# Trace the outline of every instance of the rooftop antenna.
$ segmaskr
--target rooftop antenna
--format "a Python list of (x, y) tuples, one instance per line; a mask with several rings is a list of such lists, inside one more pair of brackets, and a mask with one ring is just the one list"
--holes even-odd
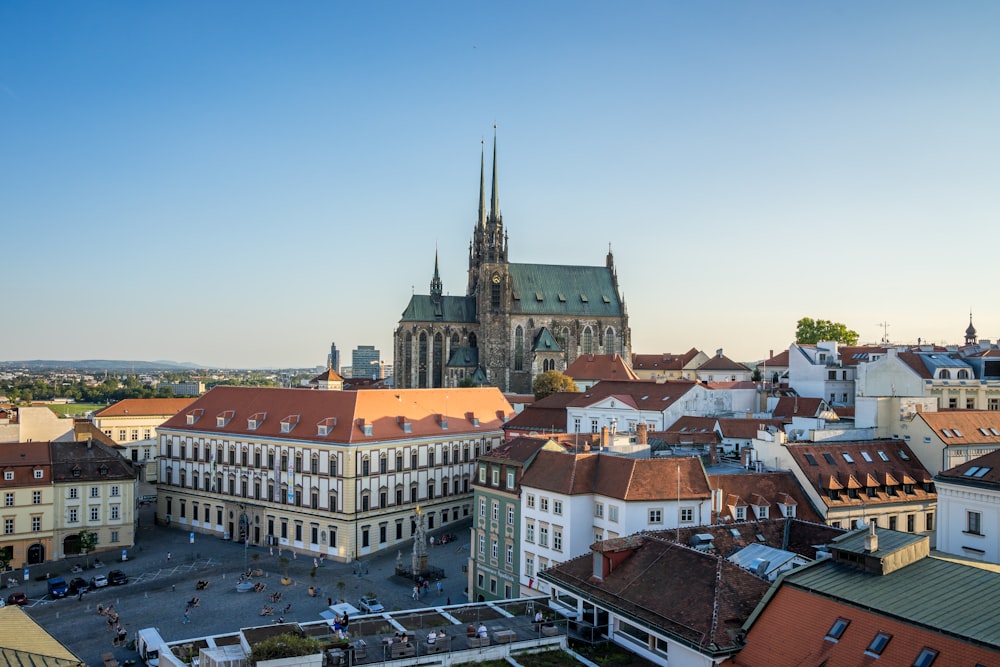
[(881, 342), (884, 344), (888, 344), (889, 342), (887, 331), (890, 325), (887, 321), (883, 321), (877, 325), (883, 328), (883, 336)]

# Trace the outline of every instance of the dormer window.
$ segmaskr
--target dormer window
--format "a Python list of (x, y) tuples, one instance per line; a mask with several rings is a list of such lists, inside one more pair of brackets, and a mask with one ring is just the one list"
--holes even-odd
[(192, 425), (196, 423), (204, 413), (203, 409), (197, 408), (199, 409), (194, 409), (187, 413), (186, 417), (186, 421), (187, 425)]
[(266, 412), (258, 412), (248, 418), (247, 426), (248, 430), (257, 430), (263, 423), (266, 418)]
[(280, 429), (281, 433), (290, 433), (293, 429), (298, 423), (300, 418), (299, 415), (290, 415), (280, 421)]
[(106, 465), (102, 464), (99, 468), (99, 474), (102, 476), (106, 476), (108, 475), (109, 469)]
[(44, 475), (44, 471), (40, 469), (33, 470), (34, 474), (34, 479), (43, 479)]
[(226, 427), (231, 420), (235, 414), (233, 410), (228, 410), (221, 413), (217, 416), (217, 427), (222, 428)]
[(449, 428), (447, 416), (440, 414), (438, 416), (438, 422), (442, 430), (446, 430)]
[[(397, 417), (397, 422), (403, 432), (408, 434), (412, 432), (412, 423), (404, 416)], [(401, 467), (402, 466), (397, 466), (397, 469)]]
[(72, 472), (72, 476), (77, 478), (81, 476), (81, 470), (79, 466), (74, 466), (71, 471)]
[(337, 423), (337, 417), (331, 417), (320, 421), (317, 425), (317, 435), (324, 438), (330, 434)]

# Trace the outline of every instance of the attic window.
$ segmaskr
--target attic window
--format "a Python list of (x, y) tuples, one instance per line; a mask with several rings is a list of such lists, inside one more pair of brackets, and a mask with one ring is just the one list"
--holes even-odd
[(586, 303), (590, 302), (586, 294), (581, 293), (580, 296), (581, 302)]
[(320, 421), (317, 425), (317, 435), (324, 438), (330, 434), (337, 423), (337, 417), (332, 417), (330, 418), (326, 418)]
[(948, 429), (941, 429), (942, 434), (947, 438), (949, 438), (953, 437), (953, 436), (952, 432)]
[(926, 647), (923, 648), (918, 656), (913, 663), (913, 667), (930, 667), (938, 655), (938, 651)]
[(892, 635), (884, 632), (879, 632), (869, 645), (865, 652), (865, 654), (871, 657), (879, 657), (882, 653), (892, 637)]
[(199, 408), (190, 411), (186, 416), (186, 421), (187, 425), (194, 425), (203, 414), (204, 410)]
[(602, 295), (602, 301), (606, 304), (610, 304), (611, 302), (610, 298), (606, 295)]
[(842, 452), (842, 455), (845, 461), (849, 463), (854, 463), (854, 460), (852, 456), (847, 452)]
[(535, 297), (537, 302), (541, 302), (544, 301), (542, 292), (536, 291), (535, 293)]
[(993, 436), (1000, 436), (1000, 432), (995, 428), (994, 427), (990, 427), (990, 431)]
[(813, 455), (809, 453), (807, 453), (804, 455), (806, 459), (811, 466), (818, 466), (818, 463)]
[(558, 293), (557, 296), (559, 301), (564, 303), (566, 302), (566, 298), (563, 293)]
[(108, 475), (109, 469), (106, 465), (102, 464), (99, 468), (99, 474), (102, 476), (106, 476)]
[(72, 469), (72, 476), (75, 477), (80, 477), (81, 475), (81, 470), (78, 466), (74, 466)]
[(956, 437), (964, 437), (958, 428), (953, 428), (953, 432)]
[(519, 301), (520, 299), (520, 294), (518, 291), (514, 290), (512, 292), (512, 298)]
[(873, 461), (871, 457), (868, 453), (867, 451), (860, 451), (861, 455), (864, 460), (869, 463), (873, 462)]
[(233, 417), (235, 412), (232, 410), (227, 410), (217, 415), (217, 427), (220, 428), (226, 427)]
[(443, 414), (439, 414), (437, 420), (442, 430), (446, 430), (449, 428), (448, 421), (447, 417)]
[(881, 450), (878, 450), (878, 454), (881, 459), (885, 462), (889, 462), (889, 459), (885, 452)]
[(373, 436), (373, 425), (369, 423), (362, 423), (361, 426), (362, 431), (365, 436)]
[(963, 475), (969, 477), (982, 478), (993, 469), (990, 467), (980, 467), (976, 466), (968, 469)]
[(836, 643), (843, 634), (850, 623), (850, 621), (842, 618), (838, 618), (827, 633), (825, 639)]
[(982, 435), (987, 436), (991, 435), (989, 431), (985, 428), (980, 426), (979, 431), (980, 431)]
[(911, 459), (910, 458), (903, 450), (899, 450), (898, 453), (899, 457), (904, 461), (908, 461)]
[(248, 420), (248, 430), (257, 430), (262, 424), (266, 418), (266, 412), (258, 412), (251, 416)]
[(300, 417), (299, 415), (290, 415), (283, 419), (280, 423), (280, 427), (281, 433), (290, 433), (294, 428), (298, 424)]
[(835, 463), (834, 459), (832, 455), (826, 452), (825, 451), (822, 455), (827, 463), (831, 465), (835, 465)]
[(731, 534), (734, 538), (738, 539), (742, 538), (741, 537), (740, 531), (735, 528), (731, 528), (730, 530)]

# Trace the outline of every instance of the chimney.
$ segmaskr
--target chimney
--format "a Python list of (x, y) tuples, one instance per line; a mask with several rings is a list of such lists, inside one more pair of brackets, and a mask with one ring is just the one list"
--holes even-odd
[(723, 355), (723, 348), (720, 348), (716, 350), (716, 354), (718, 357), (722, 357)]
[(769, 358), (773, 358), (774, 357), (773, 350), (774, 349), (770, 349), (769, 352)]
[(642, 445), (648, 444), (647, 433), (647, 428), (648, 428), (646, 423), (639, 423), (636, 428), (637, 430), (637, 444)]
[(878, 549), (878, 536), (877, 536), (875, 523), (873, 521), (869, 523), (869, 532), (865, 539), (865, 551), (869, 553), (875, 553)]
[(602, 426), (600, 434), (600, 448), (601, 450), (605, 449), (608, 445), (609, 434), (609, 430), (607, 426)]
[(716, 465), (719, 463), (718, 452), (718, 446), (717, 442), (713, 440), (710, 444), (709, 453), (709, 459), (710, 465)]

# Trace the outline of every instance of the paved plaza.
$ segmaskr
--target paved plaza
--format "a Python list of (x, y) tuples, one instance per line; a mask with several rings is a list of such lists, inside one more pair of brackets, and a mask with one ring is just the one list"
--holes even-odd
[[(74, 576), (90, 577), (119, 567), (130, 577), (127, 586), (111, 586), (86, 593), (81, 600), (75, 596), (56, 600), (47, 599), (45, 581), (33, 581), (5, 591), (24, 590), (31, 600), (25, 611), (89, 665), (102, 665), (101, 654), (112, 651), (120, 663), (138, 656), (126, 647), (112, 647), (113, 631), (96, 607), (113, 605), (131, 640), (139, 628), (156, 627), (166, 642), (232, 632), (241, 628), (266, 624), (283, 615), (286, 622), (308, 622), (321, 620), (320, 613), (327, 609), (327, 599), (343, 599), (357, 607), (359, 597), (372, 591), (388, 610), (434, 607), (465, 602), (469, 518), (429, 533), (437, 540), (442, 533), (454, 533), (459, 539), (452, 545), (428, 547), (428, 564), (445, 572), (440, 595), (432, 581), (429, 593), (415, 602), (411, 583), (394, 576), (398, 550), (402, 552), (404, 564), (409, 562), (413, 542), (352, 564), (323, 562), (312, 576), (313, 558), (300, 556), (289, 560), (287, 568), (292, 585), (281, 586), (283, 568), (276, 549), (249, 547), (196, 533), (192, 544), (187, 531), (174, 527), (152, 526), (152, 508), (142, 508), (135, 548), (129, 551), (128, 562), (105, 562), (103, 569), (88, 569), (78, 576), (70, 573), (72, 562), (52, 563), (32, 567), (32, 578), (46, 572), (69, 579)], [(266, 584), (265, 592), (238, 593), (235, 586), (246, 566), (263, 570), (266, 576), (255, 579)], [(190, 611), (190, 623), (183, 623), (187, 601), (197, 595), (201, 603)], [(274, 608), (274, 617), (262, 617), (259, 612), (266, 603)], [(281, 592), (281, 600), (272, 604), (268, 599), (273, 591)], [(208, 589), (196, 591), (197, 580), (209, 581)], [(322, 592), (313, 598), (308, 593), (311, 586)]]

